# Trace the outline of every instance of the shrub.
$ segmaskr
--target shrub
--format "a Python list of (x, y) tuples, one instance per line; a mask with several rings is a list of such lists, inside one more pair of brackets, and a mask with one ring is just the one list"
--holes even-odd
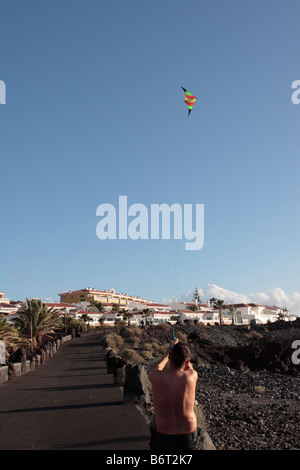
[(127, 344), (132, 345), (132, 347), (136, 348), (140, 346), (140, 338), (136, 336), (133, 336), (131, 337), (127, 339), (126, 338), (126, 343), (129, 343)]
[(263, 339), (263, 335), (260, 333), (254, 330), (255, 331), (248, 332), (243, 335), (248, 339)]
[(143, 362), (143, 357), (138, 354), (135, 350), (126, 348), (126, 349), (123, 350), (121, 354), (121, 358), (126, 362), (128, 363), (133, 362)]
[(198, 356), (195, 358), (194, 358), (193, 362), (198, 366), (209, 368), (210, 366), (208, 362), (207, 362), (202, 358)]
[(141, 352), (142, 355), (144, 359), (153, 359), (153, 355), (151, 351), (145, 350)]
[(115, 356), (117, 356), (119, 352), (116, 350), (110, 347), (105, 347), (103, 351), (105, 355), (110, 352)]
[(142, 342), (142, 333), (140, 328), (136, 326), (128, 326), (130, 327), (123, 328), (120, 333), (125, 342), (132, 347), (138, 347), (140, 343), (141, 340)]
[(113, 377), (113, 381), (115, 385), (123, 386), (125, 382), (126, 375), (125, 366), (122, 367), (117, 369), (114, 374)]
[(183, 333), (179, 331), (175, 333), (177, 334), (175, 335), (176, 337), (180, 342), (187, 343), (187, 334)]
[(119, 349), (123, 346), (124, 342), (124, 339), (120, 336), (115, 333), (111, 333), (106, 336), (106, 342), (107, 344), (110, 348), (118, 350)]
[(132, 324), (130, 328), (134, 331), (135, 335), (135, 336), (140, 337), (142, 336), (142, 330), (139, 326), (133, 325)]
[(161, 323), (155, 326), (156, 329), (159, 329), (165, 333), (169, 333), (171, 328), (170, 325), (171, 324), (165, 323)]
[(266, 391), (266, 387), (262, 386), (254, 386), (254, 392), (258, 394), (264, 394)]
[(140, 337), (142, 333), (141, 329), (137, 326), (132, 325), (125, 327), (120, 331), (121, 336), (126, 339), (132, 337)]
[(159, 356), (163, 356), (165, 353), (168, 346), (167, 344), (163, 345), (159, 345), (158, 343), (152, 343), (153, 351), (153, 356), (157, 357)]
[(153, 348), (153, 345), (150, 343), (145, 343), (142, 347), (143, 350), (146, 351), (152, 352)]
[(201, 335), (201, 339), (205, 340), (209, 340), (210, 337), (209, 336), (207, 333), (203, 332)]
[(70, 322), (70, 327), (75, 329), (76, 333), (81, 333), (86, 331), (87, 330), (87, 326), (85, 322), (80, 319), (72, 319)]

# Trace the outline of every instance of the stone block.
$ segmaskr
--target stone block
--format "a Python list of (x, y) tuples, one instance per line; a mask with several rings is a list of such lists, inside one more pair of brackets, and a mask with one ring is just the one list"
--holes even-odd
[(8, 380), (8, 366), (0, 366), (0, 383), (4, 382)]

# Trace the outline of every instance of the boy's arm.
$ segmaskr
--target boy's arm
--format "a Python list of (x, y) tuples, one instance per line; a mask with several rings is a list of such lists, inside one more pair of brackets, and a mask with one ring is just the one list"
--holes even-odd
[(166, 351), (164, 356), (156, 363), (152, 366), (150, 373), (156, 370), (158, 370), (160, 371), (164, 369), (167, 364), (169, 360), (169, 355), (170, 351), (169, 347)]
[[(169, 356), (171, 349), (169, 346), (166, 351), (164, 356), (155, 364), (153, 366), (149, 374), (150, 375), (152, 371), (158, 370), (161, 371), (164, 369), (167, 364), (169, 360)], [(171, 343), (170, 341), (172, 348), (178, 341), (178, 339), (173, 340), (175, 341), (171, 340)]]

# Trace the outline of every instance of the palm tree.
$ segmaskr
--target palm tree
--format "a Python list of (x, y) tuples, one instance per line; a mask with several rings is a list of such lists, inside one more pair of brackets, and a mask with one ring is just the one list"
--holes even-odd
[(103, 315), (100, 319), (99, 317), (99, 324), (102, 330), (104, 330), (105, 325), (104, 324), (104, 323), (106, 319), (105, 315), (104, 317)]
[(213, 297), (214, 298), (210, 298), (209, 301), (211, 305), (212, 303), (213, 307), (216, 301), (217, 303), (217, 299)]
[(285, 320), (285, 318), (289, 318), (288, 311), (286, 307), (284, 307), (281, 312), (278, 313), (278, 320)]
[(213, 302), (213, 307), (219, 310), (219, 317), (220, 325), (223, 325), (224, 323), (223, 314), (222, 310), (227, 307), (225, 304), (224, 300), (220, 300), (213, 298), (209, 300)]
[(131, 319), (134, 315), (133, 313), (128, 311), (129, 310), (123, 309), (116, 315), (118, 316), (122, 316), (124, 321), (125, 320), (127, 319), (128, 323), (128, 326), (130, 326), (130, 317)]
[(95, 307), (99, 312), (103, 312), (104, 309), (102, 305), (102, 302), (94, 301), (96, 300), (91, 300), (89, 306), (90, 307)]
[(87, 323), (88, 329), (89, 327), (89, 323), (93, 321), (93, 319), (92, 318), (87, 315), (89, 314), (83, 314), (79, 317), (83, 322)]
[(26, 344), (29, 344), (29, 340), (20, 337), (18, 330), (15, 328), (10, 324), (5, 316), (0, 316), (0, 340), (4, 342), (6, 347), (7, 348), (13, 350), (13, 351), (19, 347)]
[(31, 338), (31, 344), (36, 345), (39, 337), (40, 337), (44, 334), (53, 333), (55, 329), (61, 327), (61, 313), (53, 307), (49, 308), (39, 299), (26, 299), (24, 306), (23, 306), (19, 316), (15, 318), (13, 323), (19, 330), (20, 334)]
[(148, 324), (148, 320), (147, 319), (152, 313), (152, 311), (148, 308), (146, 309), (145, 309), (141, 312), (143, 312), (142, 315), (145, 319), (146, 323), (146, 325)]
[(228, 308), (231, 314), (232, 322), (232, 326), (234, 323), (234, 315), (236, 311), (236, 307), (235, 309), (234, 305), (230, 305), (229, 307), (228, 305)]

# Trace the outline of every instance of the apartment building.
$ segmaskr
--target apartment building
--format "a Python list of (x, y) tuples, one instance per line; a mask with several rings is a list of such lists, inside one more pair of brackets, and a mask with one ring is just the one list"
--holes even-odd
[(108, 305), (116, 305), (121, 308), (125, 308), (129, 306), (130, 303), (135, 302), (144, 305), (150, 301), (137, 296), (124, 294), (125, 293), (117, 293), (113, 288), (108, 291), (103, 291), (88, 287), (88, 288), (78, 290), (70, 291), (59, 294), (61, 303), (65, 303), (74, 304), (79, 304), (82, 302), (89, 302), (94, 301), (101, 302), (103, 306)]
[(6, 303), (8, 304), (10, 303), (10, 299), (9, 299), (5, 297), (5, 292), (0, 292), (0, 303), (2, 304)]
[[(228, 305), (223, 311), (224, 323), (231, 323), (233, 318), (234, 324), (249, 324), (253, 322), (262, 324), (270, 322), (278, 321), (279, 319), (288, 320), (293, 319), (290, 317), (290, 313), (287, 309), (274, 306), (269, 306), (252, 303), (247, 304), (245, 303), (236, 304)], [(229, 307), (233, 307), (232, 312), (230, 311)]]

